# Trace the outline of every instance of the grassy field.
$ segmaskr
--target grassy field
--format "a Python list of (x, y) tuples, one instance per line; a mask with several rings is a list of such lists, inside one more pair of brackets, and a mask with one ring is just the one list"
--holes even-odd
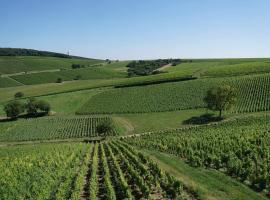
[(22, 72), (38, 71), (42, 70), (57, 69), (71, 69), (71, 65), (74, 64), (82, 64), (80, 65), (90, 66), (96, 64), (105, 62), (103, 60), (89, 59), (67, 58), (48, 57), (32, 56), (1, 56), (0, 59), (0, 74), (10, 74)]
[(224, 78), (201, 79), (172, 83), (168, 83), (144, 86), (145, 87), (133, 87), (110, 90), (99, 94), (90, 99), (82, 108), (78, 110), (78, 114), (117, 113), (138, 113), (153, 112), (170, 111), (200, 108), (205, 106), (203, 99), (207, 91), (212, 87), (217, 85), (228, 84), (236, 87), (237, 93), (237, 103), (233, 111), (234, 112), (245, 112), (269, 110), (270, 108), (269, 100), (270, 92), (270, 76), (267, 74), (265, 75), (237, 77), (224, 79)]
[(263, 73), (270, 73), (270, 59), (215, 59), (195, 60), (197, 59), (191, 61), (193, 62), (184, 63), (164, 69), (164, 71), (171, 73), (186, 75), (191, 75), (201, 77), (217, 77), (232, 76), (243, 75)]
[(22, 85), (24, 85), (8, 77), (0, 77), (0, 88), (13, 87), (19, 86)]
[[(187, 126), (183, 124), (184, 121), (190, 119), (190, 118), (199, 116), (205, 113), (207, 111), (204, 109), (194, 109), (192, 110), (185, 110), (170, 112), (163, 112), (149, 113), (129, 114), (125, 114), (113, 115), (114, 118), (119, 121), (119, 123), (123, 125), (121, 126), (127, 127), (127, 134), (135, 134), (152, 131), (157, 131), (173, 129), (180, 128), (185, 126)], [(212, 113), (210, 112), (208, 111), (208, 113)]]
[(119, 78), (123, 78), (127, 76), (127, 73), (117, 69), (121, 69), (126, 62), (119, 62), (117, 63), (109, 64), (99, 67), (91, 67), (71, 70), (71, 69), (67, 70), (63, 70), (54, 72), (43, 72), (39, 73), (25, 74), (13, 76), (11, 78), (16, 80), (17, 81), (26, 85), (30, 85), (46, 83), (54, 83), (56, 82), (58, 78), (60, 78), (64, 81), (70, 81), (78, 79), (82, 80), (97, 79), (106, 79)]

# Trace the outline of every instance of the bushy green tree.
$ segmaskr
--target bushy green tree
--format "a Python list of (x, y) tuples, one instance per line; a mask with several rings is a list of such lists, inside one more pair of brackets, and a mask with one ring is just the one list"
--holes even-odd
[(20, 114), (24, 112), (24, 105), (18, 101), (12, 101), (5, 105), (4, 110), (7, 116), (8, 117), (13, 118), (17, 118)]
[(232, 87), (228, 85), (223, 85), (225, 86), (221, 86), (208, 90), (206, 97), (204, 99), (208, 109), (216, 111), (219, 111), (219, 117), (223, 116), (222, 115), (222, 111), (230, 109), (236, 102), (236, 96), (235, 89)]
[(40, 100), (38, 103), (38, 108), (42, 111), (48, 113), (51, 109), (51, 107), (49, 103), (43, 100)]
[(36, 115), (38, 112), (39, 107), (39, 103), (38, 100), (37, 100), (34, 98), (30, 98), (26, 104), (25, 106), (26, 108), (27, 113), (30, 115)]
[(97, 133), (101, 135), (105, 135), (113, 131), (113, 123), (109, 120), (105, 120), (107, 121), (104, 121), (98, 124), (96, 128)]

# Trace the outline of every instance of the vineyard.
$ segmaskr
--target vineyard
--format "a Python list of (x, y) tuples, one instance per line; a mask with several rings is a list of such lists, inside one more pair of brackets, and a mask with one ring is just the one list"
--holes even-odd
[(148, 85), (143, 87), (134, 87), (115, 89), (101, 93), (91, 98), (82, 108), (78, 110), (78, 114), (101, 113), (135, 113), (154, 112), (171, 111), (189, 109), (200, 108), (205, 106), (203, 99), (207, 90), (214, 86), (226, 83), (235, 86), (237, 90), (237, 103), (232, 112), (248, 112), (268, 110), (270, 109), (270, 77), (268, 73), (267, 75), (247, 76), (232, 78), (211, 78), (177, 82), (178, 83), (168, 83), (152, 85)]
[(87, 67), (87, 68), (71, 70), (64, 70), (53, 72), (44, 72), (36, 73), (11, 76), (11, 78), (17, 81), (26, 85), (38, 84), (47, 83), (55, 83), (58, 78), (60, 78), (64, 81), (70, 81), (78, 79), (82, 80), (95, 79), (119, 78), (127, 76), (126, 73), (122, 72), (118, 72), (112, 69), (103, 68), (99, 67)]
[[(163, 172), (155, 163), (133, 148), (125, 143), (112, 142), (110, 143), (82, 144), (30, 145), (22, 147), (8, 147), (2, 148), (0, 154), (1, 158), (0, 167), (0, 199), (72, 199), (74, 200), (83, 199), (174, 199), (184, 197), (188, 197), (183, 190), (182, 184), (167, 173)], [(20, 184), (16, 184), (19, 179)]]
[[(9, 128), (5, 132), (0, 134), (0, 142), (9, 141), (16, 141), (39, 140), (64, 139), (73, 138), (95, 137), (97, 136), (105, 136), (104, 134), (100, 135), (96, 132), (96, 128), (99, 123), (103, 121), (112, 121), (112, 119), (108, 117), (48, 117), (46, 118), (28, 119), (24, 120), (20, 120), (16, 125)], [(106, 133), (106, 135), (116, 135), (116, 130), (112, 131), (114, 132)]]
[(242, 119), (238, 119), (228, 122), (210, 126), (208, 125), (198, 127), (188, 128), (171, 132), (151, 134), (146, 134), (142, 136), (124, 139), (127, 143), (143, 148), (153, 149), (175, 155), (184, 160), (192, 166), (199, 167), (213, 168), (221, 171), (249, 185), (259, 191), (270, 192), (270, 123), (269, 125), (270, 115), (259, 117), (250, 117)]
[(14, 80), (7, 77), (0, 77), (0, 88), (11, 87), (19, 86), (23, 84), (17, 82)]

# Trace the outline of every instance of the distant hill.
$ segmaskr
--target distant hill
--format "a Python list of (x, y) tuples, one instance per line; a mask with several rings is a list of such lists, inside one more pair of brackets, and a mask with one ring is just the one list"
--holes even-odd
[(73, 57), (65, 54), (52, 52), (46, 51), (41, 51), (32, 49), (14, 48), (0, 48), (0, 56), (38, 56), (55, 57), (66, 58), (70, 58)]
[(80, 65), (86, 67), (105, 62), (104, 60), (94, 59), (68, 55), (54, 52), (34, 50), (33, 49), (13, 48), (0, 48), (0, 74), (26, 73), (34, 71), (37, 72), (45, 70), (56, 70), (71, 69), (72, 64)]

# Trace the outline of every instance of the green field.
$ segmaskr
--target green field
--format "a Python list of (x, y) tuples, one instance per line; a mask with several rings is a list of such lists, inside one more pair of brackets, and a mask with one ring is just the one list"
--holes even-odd
[(147, 148), (172, 154), (184, 160), (193, 167), (200, 167), (213, 168), (217, 170), (220, 170), (230, 176), (235, 177), (240, 181), (249, 185), (257, 190), (268, 192), (270, 187), (269, 182), (270, 141), (270, 137), (269, 133), (270, 129), (269, 119), (270, 119), (269, 115), (258, 117), (252, 117), (237, 119), (227, 122), (222, 123), (217, 125), (180, 129), (173, 132), (168, 131), (163, 133), (154, 133), (136, 137), (128, 137), (125, 141), (140, 148)]
[[(99, 67), (92, 67), (70, 70), (72, 69), (58, 71), (54, 72), (46, 72), (27, 74), (12, 76), (10, 77), (15, 80), (26, 85), (30, 85), (46, 83), (54, 83), (56, 82), (58, 78), (60, 78), (64, 81), (72, 81), (78, 79), (82, 80), (97, 79), (104, 79), (121, 78), (126, 77), (126, 73), (118, 69), (117, 67), (121, 68), (123, 65), (120, 61), (116, 64), (109, 64)], [(125, 66), (125, 64), (127, 62), (123, 62)], [(118, 67), (117, 64), (119, 65)]]
[(84, 65), (89, 66), (100, 63), (102, 63), (105, 61), (93, 59), (89, 59), (67, 58), (48, 57), (34, 56), (0, 56), (0, 74), (11, 74), (23, 72), (39, 71), (43, 70), (62, 69), (71, 69), (71, 65), (74, 64), (80, 64)]
[(234, 76), (254, 74), (265, 73), (270, 73), (270, 59), (213, 59), (197, 60), (195, 59), (188, 63), (182, 63), (176, 66), (172, 66), (163, 70), (171, 73), (187, 75), (191, 75), (199, 77), (215, 77)]
[[(40, 199), (77, 199), (84, 198), (85, 195), (89, 195), (91, 199), (95, 199), (96, 197), (108, 199), (139, 199), (144, 198), (148, 199), (165, 198), (170, 198), (176, 196), (180, 197), (185, 195), (179, 182), (167, 173), (162, 172), (155, 163), (140, 153), (131, 148), (128, 148), (119, 144), (110, 143), (106, 143), (91, 145), (74, 143), (74, 144), (33, 145), (14, 147), (1, 147), (0, 158), (1, 156), (0, 170), (0, 199), (32, 199), (36, 198)], [(84, 180), (84, 174), (88, 172), (88, 167), (91, 168), (90, 174)], [(19, 179), (21, 184), (16, 184)], [(15, 183), (16, 187), (12, 187)]]
[[(270, 95), (270, 59), (201, 59), (187, 60), (175, 66), (167, 65), (157, 70), (165, 72), (156, 75), (128, 77), (126, 65), (132, 61), (109, 61), (79, 58), (65, 58), (34, 56), (0, 56), (0, 171), (0, 199), (112, 199), (172, 199), (195, 200), (238, 200), (269, 199), (270, 183), (269, 175), (270, 151), (269, 125)], [(204, 118), (218, 112), (206, 110), (203, 98), (211, 87), (228, 84), (235, 88), (237, 100), (232, 110), (223, 112), (224, 119)], [(16, 92), (23, 92), (25, 96), (17, 100), (25, 104), (30, 97), (49, 102), (51, 109), (50, 115), (27, 119), (24, 112), (17, 120), (6, 119), (3, 106), (12, 101)], [(97, 132), (97, 125), (105, 121), (113, 122), (112, 131), (101, 134)], [(84, 68), (72, 69), (71, 64), (82, 64)], [(55, 83), (58, 78), (62, 79), (63, 83)]]
[[(15, 125), (8, 128), (5, 132), (0, 134), (0, 141), (3, 142), (24, 141), (45, 140), (59, 139), (80, 138), (93, 137), (103, 136), (105, 135), (97, 133), (96, 128), (99, 123), (105, 121), (111, 121), (112, 119), (108, 117), (45, 117), (43, 118), (29, 119), (23, 120), (19, 120)], [(112, 132), (104, 134), (106, 135), (115, 135), (117, 130), (113, 130)]]
[(116, 89), (104, 92), (97, 95), (90, 99), (82, 108), (78, 110), (78, 114), (117, 113), (135, 113), (156, 112), (180, 110), (192, 109), (197, 108), (201, 108), (205, 106), (203, 100), (207, 90), (217, 85), (228, 84), (236, 87), (237, 91), (237, 103), (233, 111), (234, 112), (247, 112), (269, 110), (270, 108), (269, 100), (270, 94), (270, 79), (268, 74), (264, 75), (252, 76), (245, 76), (241, 77), (224, 79), (224, 78), (201, 79), (172, 83), (168, 83), (144, 86), (145, 87), (135, 87)]
[(16, 81), (8, 77), (0, 77), (0, 88), (12, 87), (16, 87), (17, 86), (23, 85), (23, 84)]

